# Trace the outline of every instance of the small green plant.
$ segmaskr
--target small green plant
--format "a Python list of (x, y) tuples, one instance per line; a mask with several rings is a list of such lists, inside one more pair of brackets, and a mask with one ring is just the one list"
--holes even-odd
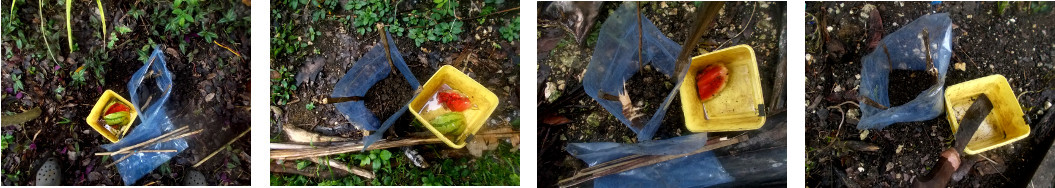
[(311, 164), (311, 162), (302, 160), (299, 161), (298, 160), (296, 166), (297, 170), (302, 170), (307, 167)]
[(359, 166), (368, 167), (372, 167), (373, 171), (376, 172), (384, 167), (383, 169), (387, 172), (391, 169), (389, 158), (390, 160), (393, 154), (387, 150), (372, 150), (367, 154), (358, 154), (354, 156), (354, 159), (359, 161)]
[(86, 77), (84, 69), (84, 65), (73, 72), (71, 73), (71, 77), (73, 81), (72, 86), (82, 86), (86, 84)]
[(278, 75), (280, 77), (271, 79), (271, 92), (272, 105), (286, 105), (290, 98), (290, 96), (296, 88), (293, 71), (289, 69), (292, 66), (283, 66), (276, 69), (272, 69), (273, 73)]
[[(56, 99), (59, 100), (63, 97), (65, 89), (66, 88), (60, 85), (54, 89)], [(60, 123), (61, 125), (61, 122)]]
[(9, 134), (6, 134), (2, 136), (2, 142), (0, 142), (0, 150), (6, 149), (11, 143), (14, 143), (14, 138), (13, 136)]
[(174, 0), (170, 14), (173, 15), (168, 21), (165, 27), (165, 31), (169, 32), (173, 32), (177, 34), (176, 36), (179, 36), (188, 32), (188, 28), (193, 24), (197, 17), (202, 17), (199, 8), (199, 0)]
[(501, 34), (503, 38), (510, 42), (514, 42), (518, 40), (519, 36), (519, 17), (514, 18), (510, 23), (503, 27), (498, 30)]
[(309, 110), (310, 111), (315, 109), (315, 107), (314, 102), (310, 102), (312, 103), (309, 103), (305, 106), (307, 110)]
[(131, 29), (125, 26), (117, 26), (113, 29), (115, 29), (116, 33), (110, 33), (106, 47), (108, 49), (112, 49), (115, 47), (116, 43), (119, 39), (118, 39), (117, 35), (123, 35), (129, 32), (131, 32)]
[(14, 82), (13, 87), (14, 92), (18, 92), (23, 90), (24, 88), (23, 84), (21, 80), (21, 75), (17, 74), (14, 74), (10, 76), (13, 81)]

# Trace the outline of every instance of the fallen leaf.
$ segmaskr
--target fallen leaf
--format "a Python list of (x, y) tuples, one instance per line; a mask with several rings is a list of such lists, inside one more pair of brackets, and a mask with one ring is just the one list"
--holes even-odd
[(566, 124), (571, 122), (571, 120), (563, 116), (559, 115), (552, 114), (543, 118), (542, 122), (545, 124), (552, 125), (561, 125)]

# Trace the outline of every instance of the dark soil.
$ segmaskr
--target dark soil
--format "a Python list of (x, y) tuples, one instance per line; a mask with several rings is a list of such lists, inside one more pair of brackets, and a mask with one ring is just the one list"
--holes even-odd
[(413, 93), (413, 91), (407, 80), (401, 75), (390, 74), (387, 78), (381, 80), (374, 85), (379, 86), (383, 86), (366, 93), (367, 100), (364, 101), (366, 106), (375, 106), (378, 108), (371, 108), (372, 112), (379, 117), (388, 117), (394, 114), (397, 110), (401, 109), (404, 105), (387, 105), (395, 102), (396, 101), (411, 101), (409, 100), (415, 96), (407, 95), (398, 95), (394, 93)]
[(889, 75), (888, 94), (891, 107), (902, 105), (909, 102), (922, 92), (934, 85), (936, 78), (930, 75), (925, 71), (904, 70), (900, 69), (893, 69)]
[[(863, 131), (855, 128), (861, 113), (855, 105), (842, 105), (845, 115), (832, 106), (848, 101), (856, 101), (861, 58), (871, 52), (868, 43), (894, 31), (925, 14), (948, 12), (953, 22), (953, 55), (946, 79), (945, 87), (994, 74), (1004, 74), (1018, 98), (1032, 132), (1029, 136), (1011, 144), (978, 154), (993, 160), (974, 158), (980, 160), (963, 180), (949, 183), (953, 187), (1025, 187), (1036, 170), (1038, 165), (1055, 137), (1052, 133), (1052, 112), (1043, 108), (1045, 103), (1055, 100), (1055, 64), (1050, 63), (1055, 53), (1055, 45), (1052, 34), (1055, 24), (1051, 12), (1035, 12), (1028, 10), (1029, 2), (1012, 2), (1001, 16), (996, 3), (980, 2), (857, 2), (808, 2), (806, 10), (807, 14), (806, 103), (807, 187), (884, 186), (900, 187), (907, 186), (915, 179), (927, 173), (937, 162), (941, 151), (951, 146), (953, 137), (945, 114), (927, 121), (893, 124), (882, 130)], [(880, 16), (882, 29), (872, 29), (875, 25), (860, 14), (866, 4), (874, 5)], [(875, 153), (837, 146), (853, 141), (880, 147)], [(903, 94), (891, 95), (891, 98), (911, 98), (919, 93), (912, 93), (910, 97)], [(822, 35), (831, 26), (830, 39), (826, 41)], [(964, 70), (953, 68), (962, 62)]]
[[(190, 147), (137, 181), (135, 185), (182, 185), (184, 173), (190, 170), (198, 170), (204, 174), (209, 185), (250, 185), (249, 159), (250, 147), (248, 136), (241, 138), (197, 168), (190, 167), (221, 147), (249, 127), (249, 59), (250, 53), (248, 21), (240, 19), (223, 24), (214, 23), (231, 9), (238, 18), (249, 17), (249, 7), (238, 2), (202, 4), (212, 12), (205, 12), (199, 24), (218, 35), (215, 41), (241, 53), (239, 57), (196, 34), (201, 30), (201, 26), (191, 26), (189, 34), (181, 35), (164, 32), (165, 24), (154, 20), (168, 20), (172, 3), (144, 3), (137, 1), (103, 1), (109, 33), (113, 33), (116, 26), (127, 26), (132, 32), (117, 35), (118, 41), (113, 49), (103, 49), (105, 42), (99, 37), (100, 32), (95, 1), (75, 1), (72, 6), (72, 32), (76, 49), (71, 53), (66, 41), (64, 19), (65, 9), (57, 4), (46, 4), (43, 13), (50, 24), (48, 28), (49, 41), (58, 63), (50, 59), (40, 34), (36, 0), (17, 4), (16, 14), (3, 13), (6, 25), (11, 14), (22, 23), (17, 35), (4, 28), (3, 84), (5, 89), (2, 101), (4, 114), (21, 112), (36, 107), (43, 109), (41, 116), (22, 125), (5, 126), (2, 133), (14, 138), (8, 147), (3, 150), (3, 185), (34, 185), (36, 170), (48, 158), (58, 159), (63, 175), (62, 185), (123, 185), (122, 180), (115, 167), (104, 167), (116, 160), (93, 155), (106, 150), (98, 146), (110, 143), (83, 121), (102, 92), (108, 89), (128, 98), (127, 83), (134, 71), (143, 65), (137, 53), (154, 41), (165, 51), (168, 68), (175, 76), (172, 94), (167, 104), (173, 123), (177, 126), (189, 126), (191, 130), (203, 129), (202, 133), (187, 138)], [(11, 89), (14, 81), (10, 75), (21, 75), (21, 81), (25, 88), (20, 99)], [(84, 85), (75, 83), (70, 75), (83, 65), (87, 73)], [(145, 13), (138, 19), (128, 13), (134, 10), (141, 10)], [(221, 32), (226, 27), (243, 32)], [(104, 63), (99, 69), (88, 65), (94, 63)], [(160, 16), (154, 12), (167, 13)]]
[[(665, 99), (670, 92), (650, 92), (653, 91), (670, 91), (673, 87), (673, 80), (666, 75), (653, 68), (649, 64), (649, 68), (645, 68), (636, 73), (627, 81), (626, 86), (634, 86), (636, 87), (627, 87), (625, 92), (628, 92), (631, 100), (635, 102), (634, 107), (643, 107), (637, 112), (644, 116), (638, 118), (632, 119), (633, 124), (637, 126), (644, 126), (651, 117), (651, 115), (655, 113), (658, 107)], [(636, 86), (647, 86), (646, 89), (640, 89)]]
[[(601, 7), (594, 26), (583, 44), (576, 43), (574, 37), (563, 29), (564, 18), (548, 16), (544, 12), (539, 14), (539, 65), (538, 108), (540, 124), (538, 130), (538, 166), (542, 166), (539, 171), (539, 186), (544, 187), (554, 187), (559, 179), (571, 177), (578, 170), (588, 166), (563, 150), (567, 144), (582, 142), (604, 142), (637, 143), (636, 135), (584, 92), (581, 84), (583, 72), (590, 60), (600, 27), (612, 12), (619, 7), (620, 3), (606, 2)], [(771, 102), (774, 83), (785, 81), (778, 77), (783, 50), (778, 47), (782, 40), (781, 33), (786, 8), (784, 2), (770, 3), (754, 3), (732, 2), (725, 5), (724, 14), (717, 19), (713, 30), (706, 34), (694, 48), (711, 51), (741, 44), (748, 44), (754, 48), (759, 65), (765, 99)], [(641, 108), (641, 121), (647, 121), (674, 87), (675, 80), (650, 67), (639, 71), (627, 82), (626, 88), (635, 107)], [(698, 8), (694, 8), (694, 3), (657, 2), (643, 3), (641, 13), (679, 45), (685, 41), (686, 33)], [(665, 139), (692, 133), (685, 128), (680, 100), (675, 98), (666, 112), (665, 117), (653, 139)], [(755, 133), (759, 131), (736, 131), (738, 132), (710, 133), (711, 138)], [(774, 139), (765, 147), (782, 147), (787, 146), (783, 139)], [(769, 111), (783, 111), (783, 104), (776, 108)], [(549, 2), (540, 2), (540, 8)], [(780, 117), (773, 121), (784, 121)], [(544, 122), (556, 122), (551, 125)]]

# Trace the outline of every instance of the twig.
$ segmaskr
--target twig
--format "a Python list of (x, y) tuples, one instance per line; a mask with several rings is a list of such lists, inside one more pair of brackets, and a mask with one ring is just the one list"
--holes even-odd
[(380, 39), (383, 46), (385, 52), (385, 56), (393, 74), (397, 71), (391, 56), (390, 48), (390, 44), (388, 42), (388, 36), (383, 24), (378, 23), (376, 26), (379, 32), (381, 39)]
[(752, 11), (750, 15), (749, 19), (747, 23), (744, 27), (739, 33), (728, 39), (719, 45), (718, 46), (715, 50), (719, 49), (734, 38), (738, 37), (739, 36), (743, 33), (749, 28), (755, 14), (755, 9), (756, 11), (757, 6), (752, 6)]
[(119, 154), (126, 153), (146, 153), (159, 152), (157, 153), (164, 152), (177, 152), (177, 150), (128, 150), (130, 151), (125, 151), (121, 153), (113, 152), (105, 152), (95, 153), (96, 156), (103, 156)]
[(630, 156), (619, 159), (618, 160), (624, 161), (617, 163), (603, 166), (599, 165), (579, 171), (576, 175), (570, 178), (563, 179), (558, 182), (558, 186), (563, 187), (570, 187), (590, 180), (609, 175), (623, 172), (634, 169), (659, 163), (700, 153), (735, 144), (748, 139), (748, 135), (742, 135), (732, 139), (711, 144), (691, 152), (677, 155), (651, 155), (636, 157), (633, 159), (629, 159)]
[(838, 127), (836, 133), (835, 138), (838, 138), (838, 136), (841, 132), (841, 128), (845, 120), (846, 113), (845, 112), (840, 106), (841, 104), (839, 105), (831, 106), (827, 107), (828, 109), (835, 108), (839, 110), (842, 115), (841, 116), (840, 122), (838, 125)]
[(500, 11), (496, 12), (481, 16), (477, 16), (463, 19), (459, 19), (460, 21), (476, 19), (478, 18), (491, 16), (497, 14), (503, 13), (515, 10), (519, 10), (520, 6), (516, 7)]
[(228, 50), (229, 51), (239, 57), (241, 57), (241, 54), (237, 52), (226, 46), (219, 43), (215, 40), (212, 42), (218, 46)]
[(324, 160), (317, 157), (311, 157), (310, 160), (319, 164), (325, 165), (339, 169), (368, 179), (373, 179), (374, 175), (373, 173), (364, 169), (340, 163), (340, 162), (329, 160)]
[[(270, 159), (276, 159), (289, 160), (309, 158), (344, 153), (359, 152), (364, 150), (363, 143), (350, 143), (332, 146), (311, 146), (283, 143), (271, 143), (272, 150), (270, 152)], [(394, 140), (395, 141), (384, 140), (378, 141), (370, 145), (366, 150), (383, 149), (417, 145), (432, 144), (443, 143), (439, 138), (408, 138), (410, 139)], [(474, 136), (477, 139), (495, 137), (506, 137), (519, 136), (519, 131), (508, 133), (496, 133), (478, 134)], [(276, 149), (279, 148), (295, 148), (297, 147), (303, 147), (307, 149)]]
[(931, 50), (930, 45), (929, 34), (928, 29), (924, 28), (921, 33), (922, 37), (924, 41), (924, 47), (926, 51), (925, 57), (927, 68), (927, 72), (929, 73), (936, 78), (939, 76), (938, 72), (933, 62), (931, 55)]
[(297, 169), (294, 163), (290, 162), (285, 162), (281, 164), (277, 164), (273, 162), (269, 165), (271, 172), (283, 173), (301, 175), (303, 176), (314, 177), (322, 179), (328, 179), (334, 177), (342, 177), (348, 174), (339, 170), (337, 174), (328, 174), (330, 173), (323, 174), (311, 173), (321, 168), (315, 167), (306, 167), (300, 170)]
[(882, 110), (885, 110), (889, 108), (875, 101), (870, 98), (865, 96), (866, 97), (860, 97), (860, 101), (861, 100), (866, 104)]
[(160, 136), (138, 144), (132, 146), (126, 147), (114, 152), (115, 153), (120, 153), (137, 148), (148, 145), (159, 140), (166, 138), (166, 137), (183, 131), (189, 128), (185, 126), (184, 126), (168, 133), (166, 133)]
[(250, 132), (251, 128), (252, 127), (248, 128), (237, 136), (232, 139), (228, 142), (210, 154), (208, 155), (197, 163), (192, 166), (192, 167), (196, 168), (220, 152), (224, 148), (230, 145), (242, 137), (249, 132)]
[[(159, 142), (165, 142), (176, 139), (181, 138), (192, 135), (197, 134), (204, 130), (200, 130), (188, 133), (173, 137), (171, 135), (178, 133), (186, 132), (187, 127), (185, 126), (174, 131), (170, 132), (158, 137), (135, 145), (123, 148), (113, 153), (122, 153), (138, 148), (153, 144), (158, 143), (158, 140), (163, 140)], [(128, 158), (134, 154), (127, 154), (122, 157), (116, 160), (112, 163), (105, 167), (111, 167)], [(137, 151), (132, 153), (138, 153)]]
[(322, 99), (321, 104), (331, 104), (347, 102), (360, 101), (362, 101), (366, 98), (362, 96), (353, 96), (349, 97), (326, 97)]

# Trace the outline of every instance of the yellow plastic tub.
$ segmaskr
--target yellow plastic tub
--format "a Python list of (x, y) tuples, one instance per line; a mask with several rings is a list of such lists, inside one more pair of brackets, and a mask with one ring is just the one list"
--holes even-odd
[(946, 89), (945, 95), (946, 113), (953, 133), (958, 130), (959, 122), (970, 105), (976, 100), (978, 95), (983, 93), (987, 95), (994, 107), (983, 123), (979, 126), (964, 151), (965, 153), (973, 155), (1017, 141), (1028, 136), (1030, 132), (1029, 125), (1025, 124), (1021, 107), (1012, 89), (1004, 76), (996, 74), (950, 86)]
[[(492, 92), (460, 71), (450, 65), (446, 65), (442, 67), (422, 86), (421, 91), (408, 106), (408, 111), (431, 132), (449, 146), (456, 149), (464, 147), (466, 143), (464, 139), (476, 133), (486, 121), (495, 109), (499, 102), (497, 96)], [(425, 119), (418, 112), (428, 101), (432, 95), (437, 92), (440, 87), (444, 83), (453, 89), (460, 91), (467, 96), (474, 107), (463, 112), (466, 120), (466, 126), (463, 132), (453, 141), (445, 136), (437, 130)]]
[[(753, 50), (749, 45), (738, 45), (702, 55), (693, 58), (689, 69), (679, 90), (682, 107), (684, 113), (686, 126), (691, 132), (717, 132), (751, 130), (760, 128), (765, 122), (765, 108), (758, 69)], [(706, 102), (701, 102), (697, 92), (695, 75), (709, 64), (723, 63), (728, 69), (728, 80), (723, 90), (718, 92), (712, 99)], [(706, 106), (707, 115), (705, 118), (703, 106)]]
[(137, 117), (138, 113), (136, 109), (133, 107), (132, 103), (111, 90), (106, 90), (94, 106), (85, 120), (94, 130), (112, 142), (116, 143), (120, 138), (105, 128), (105, 125), (98, 122), (104, 114), (106, 109), (104, 109), (109, 101), (116, 99), (119, 102), (129, 107), (130, 114), (128, 124), (120, 128), (121, 135), (126, 135), (128, 131)]

